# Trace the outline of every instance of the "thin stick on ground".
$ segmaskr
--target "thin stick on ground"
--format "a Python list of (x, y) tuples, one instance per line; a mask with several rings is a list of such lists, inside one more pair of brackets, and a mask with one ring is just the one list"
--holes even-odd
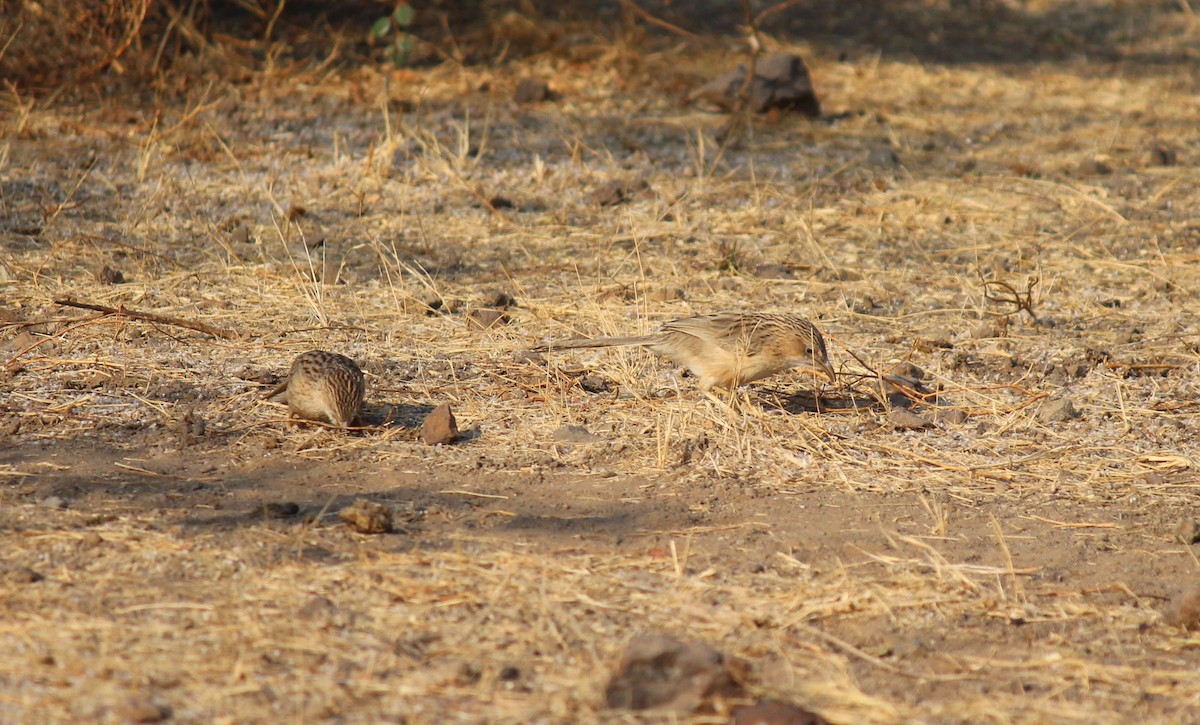
[(126, 308), (122, 305), (116, 308), (98, 304), (81, 302), (65, 298), (53, 300), (55, 304), (63, 306), (96, 311), (112, 315), (199, 331), (222, 339), (231, 340), (239, 339), (238, 335), (234, 332), (202, 323), (171, 316), (162, 315), (134, 310)]

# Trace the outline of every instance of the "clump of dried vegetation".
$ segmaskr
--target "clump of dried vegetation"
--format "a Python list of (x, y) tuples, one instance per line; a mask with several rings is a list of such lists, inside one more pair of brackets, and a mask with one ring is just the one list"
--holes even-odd
[[(626, 7), (626, 25), (596, 26), (506, 8), (485, 30), (447, 25), (423, 67), (380, 65), (346, 50), (254, 61), (247, 41), (205, 35), (181, 14), (159, 29), (191, 38), (188, 58), (158, 65), (159, 45), (137, 32), (148, 6), (113, 2), (93, 23), (111, 30), (90, 45), (30, 20), (31, 2), (11, 16), (79, 57), (50, 98), (8, 85), (0, 125), (0, 544), (7, 553), (0, 572), (0, 720), (551, 722), (652, 720), (655, 716), (605, 709), (605, 685), (627, 639), (650, 630), (708, 644), (750, 664), (749, 692), (799, 704), (837, 723), (1194, 721), (1200, 692), (1194, 598), (1170, 605), (1197, 567), (1187, 527), (1195, 501), (1200, 195), (1194, 73), (1200, 26), (1187, 7), (1045, 2), (888, 4), (880, 25), (854, 25), (863, 8), (796, 4), (757, 28), (764, 45), (803, 52), (821, 97), (821, 120), (766, 116), (740, 128), (680, 101), (727, 66), (743, 40), (710, 33), (741, 18), (741, 10)], [(668, 364), (633, 349), (525, 355), (524, 349), (563, 336), (642, 333), (673, 317), (734, 309), (804, 312), (826, 332), (839, 383), (782, 376), (714, 401)], [(352, 355), (368, 374), (367, 426), (351, 432), (293, 425), (263, 397), (296, 354), (315, 347)], [(265, 11), (253, 35), (272, 48), (302, 48), (318, 34)], [(460, 440), (435, 448), (418, 439), (422, 417), (441, 402), (453, 406)], [(113, 76), (122, 48), (157, 68), (154, 100)], [(512, 92), (527, 77), (545, 81), (553, 94), (516, 104)], [(357, 506), (388, 525), (347, 528), (337, 514)], [(678, 722), (727, 722), (721, 702)], [(0, 61), (21, 66), (31, 50), (13, 41)], [(103, 94), (81, 80), (102, 67)]]

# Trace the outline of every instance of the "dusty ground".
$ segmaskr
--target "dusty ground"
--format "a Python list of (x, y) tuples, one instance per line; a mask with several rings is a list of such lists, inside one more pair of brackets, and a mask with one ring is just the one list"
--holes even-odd
[[(0, 152), (0, 447), (2, 579), (0, 722), (86, 721), (637, 722), (655, 717), (603, 709), (603, 689), (626, 641), (641, 631), (664, 631), (748, 660), (754, 690), (806, 706), (835, 722), (1194, 722), (1200, 718), (1200, 638), (1171, 623), (1169, 600), (1196, 581), (1197, 555), (1172, 534), (1196, 502), (1200, 120), (1196, 111), (1200, 24), (1182, 4), (1033, 3), (1021, 11), (924, 3), (903, 35), (847, 26), (833, 11), (777, 18), (772, 41), (807, 55), (826, 109), (823, 120), (768, 119), (723, 150), (713, 134), (724, 118), (680, 103), (693, 87), (727, 65), (737, 43), (563, 35), (528, 60), (411, 70), (316, 62), (239, 74), (220, 49), (156, 94), (97, 93), (82, 100), (6, 98)], [(705, 398), (673, 366), (636, 351), (571, 351), (530, 358), (520, 351), (555, 337), (643, 331), (675, 317), (728, 309), (802, 311), (828, 334), (839, 384), (783, 375), (754, 386), (732, 406)], [(317, 346), (354, 356), (368, 373), (368, 429), (349, 433), (292, 426), (262, 396), (297, 353)], [(360, 497), (395, 507), (396, 532), (354, 534), (336, 513)], [(56, 305), (63, 298), (165, 315), (238, 333), (234, 338)], [(440, 402), (452, 403), (465, 440), (434, 449), (416, 439), (421, 417)], [(877, 375), (906, 362), (924, 372), (925, 403), (879, 394)], [(558, 99), (518, 107), (511, 94), (520, 77), (546, 79)], [(482, 331), (467, 320), (507, 293), (507, 323)], [(594, 194), (613, 181), (628, 185), (629, 199), (605, 207)], [(902, 427), (895, 406), (922, 417), (930, 428)]]

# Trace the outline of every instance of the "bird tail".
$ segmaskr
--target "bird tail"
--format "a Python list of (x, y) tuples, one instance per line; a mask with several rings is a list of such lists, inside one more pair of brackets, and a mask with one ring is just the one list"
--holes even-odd
[(554, 350), (588, 348), (634, 346), (645, 346), (660, 341), (657, 335), (651, 336), (607, 337), (573, 339), (553, 342), (548, 344), (529, 348), (528, 352), (549, 352)]
[(287, 403), (287, 393), (289, 380), (286, 376), (281, 383), (270, 392), (264, 395), (263, 398), (272, 402), (283, 403)]

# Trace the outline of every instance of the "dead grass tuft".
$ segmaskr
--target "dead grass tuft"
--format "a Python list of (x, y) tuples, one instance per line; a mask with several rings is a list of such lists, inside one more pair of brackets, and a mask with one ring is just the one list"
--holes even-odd
[[(0, 579), (0, 710), (8, 719), (97, 720), (168, 707), (177, 720), (643, 721), (601, 708), (607, 675), (630, 637), (651, 630), (701, 642), (751, 662), (754, 689), (847, 723), (1193, 721), (1200, 688), (1196, 636), (1159, 614), (1194, 575), (1197, 557), (1171, 534), (1195, 504), (1199, 203), (1192, 153), (1200, 144), (1193, 108), (1195, 24), (1181, 23), (1169, 37), (1126, 38), (1115, 66), (1083, 54), (955, 64), (877, 51), (864, 35), (804, 48), (830, 120), (766, 119), (722, 151), (711, 136), (722, 120), (677, 106), (673, 90), (728, 66), (728, 54), (695, 46), (662, 52), (577, 38), (570, 51), (487, 67), (302, 67), (203, 85), (152, 108), (114, 97), (85, 110), (19, 100), (0, 145), (0, 538), (9, 568)], [(707, 399), (671, 365), (634, 349), (524, 354), (550, 338), (646, 332), (675, 317), (734, 308), (804, 312), (828, 334), (838, 385), (782, 375), (725, 399)], [(353, 356), (368, 374), (367, 428), (350, 432), (290, 424), (262, 396), (297, 353), (318, 347)], [(434, 448), (417, 440), (421, 419), (440, 403), (452, 405), (462, 440)], [(360, 498), (391, 517), (393, 533), (357, 534), (337, 516)], [(559, 100), (518, 106), (508, 99), (518, 79), (548, 76)], [(503, 308), (504, 322), (480, 330), (470, 311)], [(595, 191), (617, 182), (634, 191), (601, 205)], [(896, 425), (898, 408), (933, 425)], [(1158, 8), (1157, 23), (1187, 15)]]

